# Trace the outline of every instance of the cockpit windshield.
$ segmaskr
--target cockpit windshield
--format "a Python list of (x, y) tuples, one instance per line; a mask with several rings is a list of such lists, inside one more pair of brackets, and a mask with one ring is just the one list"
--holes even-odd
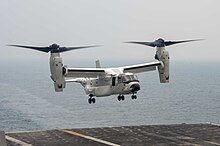
[(122, 74), (121, 79), (123, 83), (128, 83), (136, 81), (139, 82), (139, 81), (136, 75), (123, 75)]

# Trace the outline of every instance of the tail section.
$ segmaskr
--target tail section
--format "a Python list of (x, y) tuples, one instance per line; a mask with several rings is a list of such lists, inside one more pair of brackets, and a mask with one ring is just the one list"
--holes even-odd
[(99, 60), (96, 60), (95, 64), (96, 62), (96, 68), (101, 68), (101, 65)]

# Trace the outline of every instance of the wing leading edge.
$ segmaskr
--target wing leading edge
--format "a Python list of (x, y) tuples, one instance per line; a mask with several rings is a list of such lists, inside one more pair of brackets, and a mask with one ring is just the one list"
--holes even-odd
[(159, 61), (155, 61), (153, 62), (147, 63), (134, 65), (122, 67), (123, 68), (123, 72), (124, 72), (139, 73), (144, 72), (156, 70), (156, 66), (162, 65), (163, 64)]

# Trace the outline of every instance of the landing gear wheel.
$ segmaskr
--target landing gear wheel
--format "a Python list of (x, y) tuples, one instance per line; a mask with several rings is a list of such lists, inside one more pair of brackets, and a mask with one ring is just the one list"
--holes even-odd
[(121, 100), (121, 96), (119, 94), (118, 99), (119, 102)]
[(134, 99), (137, 99), (137, 97), (138, 96), (134, 95)]
[(95, 98), (91, 98), (92, 102), (95, 103), (96, 102)]
[(125, 99), (124, 95), (119, 95), (118, 97), (118, 101), (120, 101), (123, 100), (121, 101), (125, 100)]
[(133, 99), (131, 100), (136, 99), (137, 99), (137, 96), (133, 94), (131, 97)]
[(126, 100), (125, 99), (124, 95), (121, 95), (121, 96), (122, 101)]
[(91, 104), (91, 103), (95, 103), (96, 101), (94, 97), (93, 99), (93, 95), (89, 95), (88, 103)]
[(93, 103), (92, 102), (92, 98), (89, 98), (88, 101), (89, 104)]

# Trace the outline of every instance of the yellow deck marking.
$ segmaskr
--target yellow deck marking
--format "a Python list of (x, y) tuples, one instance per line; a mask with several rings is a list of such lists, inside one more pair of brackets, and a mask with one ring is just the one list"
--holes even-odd
[(73, 131), (65, 130), (60, 130), (63, 132), (73, 135), (80, 137), (82, 137), (86, 139), (92, 140), (100, 143), (112, 146), (121, 146), (117, 144), (116, 144), (103, 140), (93, 137), (78, 133)]

